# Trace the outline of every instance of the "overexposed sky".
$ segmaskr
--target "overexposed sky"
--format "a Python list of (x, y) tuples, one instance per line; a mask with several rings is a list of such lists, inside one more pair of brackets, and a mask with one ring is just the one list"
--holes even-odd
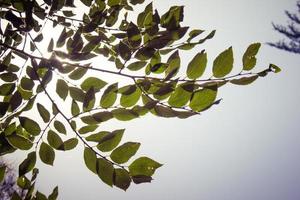
[[(89, 200), (104, 199), (123, 199), (164, 200), (168, 199), (179, 200), (183, 199), (198, 200), (298, 200), (300, 196), (300, 163), (298, 153), (300, 149), (300, 108), (299, 104), (300, 94), (299, 64), (300, 56), (275, 49), (264, 44), (259, 52), (258, 63), (259, 69), (267, 68), (270, 62), (282, 67), (282, 74), (271, 74), (265, 78), (261, 78), (249, 86), (240, 86), (228, 85), (220, 89), (219, 96), (224, 100), (218, 105), (201, 115), (184, 120), (158, 118), (150, 115), (125, 123), (113, 122), (102, 125), (104, 129), (126, 128), (124, 141), (138, 141), (142, 143), (138, 155), (146, 155), (164, 164), (156, 173), (152, 184), (132, 185), (126, 193), (116, 188), (110, 188), (85, 168), (81, 147), (69, 152), (57, 152), (54, 167), (49, 167), (39, 163), (41, 167), (37, 185), (42, 192), (49, 193), (57, 184), (59, 188), (59, 199), (85, 199)], [(194, 51), (182, 55), (183, 64), (188, 62), (197, 52), (205, 48), (208, 53), (209, 63), (222, 51), (233, 45), (235, 60), (235, 69), (240, 69), (243, 53), (249, 44), (256, 42), (264, 43), (278, 40), (281, 36), (272, 30), (271, 21), (285, 24), (287, 20), (284, 14), (284, 9), (295, 10), (296, 0), (273, 1), (269, 0), (255, 0), (251, 1), (243, 0), (186, 0), (158, 0), (153, 3), (161, 13), (174, 4), (179, 5), (185, 5), (185, 24), (194, 28), (209, 30), (217, 29), (216, 37)]]

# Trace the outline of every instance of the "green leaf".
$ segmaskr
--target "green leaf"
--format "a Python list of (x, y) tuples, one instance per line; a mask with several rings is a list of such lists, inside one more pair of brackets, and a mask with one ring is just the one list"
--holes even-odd
[(16, 85), (14, 84), (16, 83), (7, 83), (0, 85), (0, 95), (2, 96), (6, 96), (12, 94), (14, 90)]
[(102, 141), (104, 137), (108, 135), (110, 132), (106, 131), (101, 131), (98, 133), (89, 135), (89, 136), (85, 138), (86, 140), (87, 141), (98, 142), (98, 143)]
[(135, 62), (134, 62), (128, 65), (127, 68), (128, 69), (132, 71), (137, 71), (143, 68), (147, 63), (148, 62), (141, 61), (137, 61)]
[(66, 130), (64, 124), (59, 121), (55, 120), (54, 122), (54, 126), (57, 131), (63, 134), (66, 134)]
[(36, 200), (48, 200), (45, 194), (41, 193), (42, 192), (37, 191), (35, 197), (36, 195)]
[(81, 134), (84, 134), (95, 131), (98, 127), (98, 125), (87, 125), (89, 126), (84, 126), (77, 131)]
[(72, 99), (71, 110), (72, 115), (75, 116), (79, 114), (80, 113), (80, 109), (77, 103), (74, 99)]
[(121, 106), (126, 107), (130, 107), (135, 105), (138, 101), (139, 100), (142, 93), (140, 89), (138, 87), (134, 86), (135, 87), (134, 92), (130, 93), (131, 94), (123, 93), (120, 100), (120, 102)]
[[(31, 171), (34, 167), (36, 163), (36, 152), (32, 152), (28, 154), (26, 159), (19, 165), (19, 177), (20, 177)], [(0, 181), (1, 183), (1, 179)]]
[(204, 110), (209, 107), (213, 104), (216, 98), (217, 94), (217, 85), (214, 86), (205, 88), (199, 90), (195, 92), (194, 93), (193, 95), (190, 103), (189, 106), (193, 111), (200, 111)]
[(104, 132), (100, 133), (104, 135), (99, 142), (99, 144), (97, 146), (98, 149), (103, 152), (108, 152), (113, 150), (120, 142), (123, 136), (125, 129), (118, 129), (120, 130), (116, 130), (110, 133)]
[(73, 73), (69, 74), (69, 78), (74, 80), (78, 80), (82, 78), (86, 73), (88, 69), (89, 68), (78, 68), (72, 72)]
[(169, 99), (168, 98), (168, 103), (170, 106), (177, 107), (181, 107), (187, 104), (190, 99), (190, 98), (192, 94), (193, 93), (189, 92), (182, 88), (183, 85), (178, 85), (175, 90), (171, 95)]
[(118, 108), (113, 110), (112, 109), (113, 116), (117, 119), (121, 121), (128, 121), (136, 118), (140, 116), (132, 110), (123, 108)]
[(62, 79), (58, 79), (57, 81), (56, 88), (56, 92), (59, 96), (61, 99), (65, 100), (68, 95), (68, 88), (69, 88), (67, 83), (63, 80)]
[(114, 185), (121, 189), (123, 189), (125, 191), (129, 188), (131, 181), (131, 180), (130, 176), (127, 170), (118, 168), (114, 170)]
[(94, 77), (87, 77), (89, 78), (85, 79), (81, 85), (81, 87), (84, 91), (88, 91), (92, 86), (95, 90), (96, 91), (98, 91), (104, 87), (107, 83), (104, 81), (98, 78)]
[(33, 143), (29, 140), (24, 137), (23, 137), (19, 135), (13, 134), (15, 135), (10, 135), (6, 137), (7, 140), (12, 146), (21, 150), (29, 150), (33, 145)]
[(78, 139), (76, 138), (71, 138), (67, 140), (63, 143), (63, 150), (65, 150), (65, 151), (74, 149), (78, 144)]
[(168, 67), (165, 72), (166, 76), (166, 80), (167, 79), (171, 78), (177, 74), (181, 64), (181, 61), (178, 50), (174, 52), (168, 59), (167, 63), (169, 64)]
[(131, 50), (128, 46), (128, 45), (121, 41), (119, 44), (118, 48), (121, 58), (126, 61), (130, 59), (131, 55)]
[(126, 163), (131, 157), (135, 155), (138, 150), (140, 146), (140, 143), (131, 142), (127, 142), (113, 150), (110, 156), (111, 159), (115, 162), (121, 164)]
[(196, 79), (202, 76), (205, 70), (207, 63), (207, 54), (201, 52), (196, 55), (188, 65), (187, 72), (187, 74), (188, 78), (192, 79)]
[(90, 7), (92, 2), (92, 0), (80, 0), (82, 3), (88, 7)]
[(269, 67), (269, 69), (276, 73), (277, 73), (281, 72), (281, 68), (273, 64), (270, 64)]
[(155, 172), (156, 169), (162, 166), (163, 165), (147, 157), (140, 157), (130, 164), (129, 169), (130, 175), (133, 176), (141, 175), (148, 176), (152, 176)]
[(101, 98), (100, 102), (100, 106), (104, 108), (108, 108), (112, 106), (115, 102), (117, 97), (117, 93), (116, 93), (118, 89), (118, 83), (115, 83), (111, 85), (107, 87), (107, 88), (104, 92)]
[(53, 165), (53, 164), (55, 157), (55, 153), (52, 147), (47, 144), (48, 143), (43, 142), (42, 143), (39, 150), (39, 154), (41, 161), (45, 163), (45, 164), (52, 165)]
[(51, 194), (48, 196), (48, 200), (56, 200), (58, 196), (58, 187), (56, 186), (53, 190)]
[(73, 99), (77, 101), (82, 102), (84, 101), (85, 93), (80, 89), (76, 87), (69, 87), (70, 95)]
[(52, 37), (48, 46), (47, 50), (50, 54), (53, 50), (54, 46), (54, 41)]
[(147, 182), (149, 183), (153, 180), (151, 176), (139, 175), (135, 175), (137, 176), (132, 176), (132, 179), (135, 184), (147, 183)]
[(254, 76), (247, 77), (243, 77), (239, 79), (234, 79), (230, 81), (232, 84), (241, 85), (246, 85), (250, 84), (255, 81), (258, 77), (258, 75), (254, 75)]
[(254, 43), (250, 45), (249, 46), (243, 56), (243, 70), (250, 71), (248, 70), (252, 70), (255, 67), (256, 63), (256, 57), (255, 57), (257, 54), (261, 46), (261, 44), (259, 43)]
[(3, 181), (5, 176), (6, 166), (1, 166), (0, 169), (0, 182), (2, 182)]
[(114, 169), (112, 163), (102, 158), (98, 158), (97, 161), (98, 171), (98, 175), (103, 182), (110, 186), (114, 185), (113, 184), (113, 179)]
[(49, 122), (50, 118), (50, 114), (49, 112), (42, 104), (38, 103), (37, 104), (37, 108), (40, 115), (45, 123)]
[(134, 5), (139, 4), (145, 3), (143, 2), (146, 0), (130, 0), (130, 3)]
[(84, 150), (84, 161), (88, 169), (94, 173), (97, 174), (97, 160), (96, 153), (88, 147), (85, 147)]
[(54, 132), (55, 131), (50, 130), (48, 131), (47, 140), (48, 142), (50, 146), (51, 146), (55, 149), (59, 149), (62, 146), (63, 142), (59, 135)]
[(233, 67), (233, 61), (234, 63), (233, 55), (232, 46), (217, 56), (213, 63), (213, 73), (214, 77), (219, 78), (221, 78), (225, 76), (230, 73)]

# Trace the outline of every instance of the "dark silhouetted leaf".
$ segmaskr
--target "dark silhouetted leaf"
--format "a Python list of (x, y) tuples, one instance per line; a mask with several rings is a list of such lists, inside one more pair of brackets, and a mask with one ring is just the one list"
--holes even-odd
[(80, 89), (76, 87), (69, 87), (70, 96), (75, 100), (81, 102), (83, 102), (84, 101), (85, 93)]
[(137, 176), (132, 176), (132, 179), (135, 184), (148, 183), (149, 183), (153, 180), (151, 176), (139, 175), (135, 175)]
[(65, 150), (65, 151), (74, 149), (78, 144), (78, 139), (76, 138), (71, 138), (67, 140), (63, 143), (63, 150)]

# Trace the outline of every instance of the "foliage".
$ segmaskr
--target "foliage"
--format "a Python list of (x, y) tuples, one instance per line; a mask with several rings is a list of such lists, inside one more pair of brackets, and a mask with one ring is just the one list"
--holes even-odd
[(273, 28), (278, 32), (284, 36), (288, 41), (286, 41), (283, 39), (275, 43), (267, 43), (271, 46), (290, 52), (298, 54), (300, 54), (300, 19), (299, 15), (300, 11), (300, 1), (298, 1), (296, 5), (298, 10), (297, 14), (289, 12), (290, 11), (285, 11), (285, 13), (289, 20), (288, 25), (284, 26), (285, 25), (278, 25), (273, 23)]
[[(99, 124), (114, 119), (121, 121), (129, 121), (143, 116), (148, 113), (161, 117), (176, 117), (182, 119), (197, 115), (220, 102), (217, 96), (219, 88), (226, 84), (247, 85), (271, 72), (277, 73), (280, 69), (272, 64), (261, 72), (252, 72), (256, 64), (256, 56), (260, 47), (259, 43), (250, 44), (243, 56), (243, 66), (239, 74), (230, 74), (234, 67), (233, 47), (229, 47), (218, 55), (213, 62), (211, 77), (200, 79), (208, 69), (208, 59), (207, 52), (203, 50), (196, 54), (185, 69), (181, 68), (181, 52), (190, 50), (213, 38), (215, 30), (205, 35), (205, 31), (198, 29), (191, 30), (182, 24), (184, 16), (183, 6), (172, 6), (165, 14), (160, 14), (153, 7), (152, 3), (145, 6), (143, 11), (139, 13), (136, 20), (130, 22), (127, 15), (145, 0), (82, 0), (77, 2), (72, 0), (49, 0), (39, 1), (5, 0), (0, 2), (1, 8), (0, 51), (1, 55), (0, 76), (2, 80), (0, 87), (1, 102), (0, 109), (1, 125), (0, 155), (10, 154), (18, 149), (30, 152), (19, 166), (19, 179), (25, 182), (20, 186), (27, 190), (26, 199), (46, 199), (42, 193), (33, 191), (34, 183), (37, 172), (35, 166), (37, 158), (47, 165), (54, 165), (56, 152), (73, 150), (80, 142), (84, 146), (83, 159), (88, 169), (108, 185), (126, 190), (133, 183), (137, 184), (150, 182), (155, 172), (162, 164), (146, 156), (139, 157), (132, 160), (141, 145), (137, 142), (121, 142), (125, 130), (100, 130)], [(49, 57), (39, 49), (48, 36), (44, 29), (49, 24), (53, 26), (53, 31), (61, 31), (59, 37), (49, 39), (47, 47)], [(106, 58), (116, 69), (106, 69), (94, 60), (100, 57)], [(84, 3), (87, 12), (78, 18), (75, 14)], [(108, 74), (120, 78), (115, 82), (105, 78), (102, 74)], [(56, 187), (47, 199), (55, 199), (58, 192)], [(121, 78), (128, 80), (126, 85), (120, 83)], [(32, 115), (35, 111), (39, 113), (40, 119)], [(27, 178), (29, 172), (33, 172), (32, 179)]]

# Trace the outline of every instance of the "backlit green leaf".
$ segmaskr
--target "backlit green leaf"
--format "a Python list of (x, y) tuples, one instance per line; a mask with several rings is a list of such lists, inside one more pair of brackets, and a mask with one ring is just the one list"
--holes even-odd
[(62, 98), (64, 101), (68, 95), (68, 88), (69, 88), (67, 83), (63, 80), (62, 79), (58, 79), (57, 81), (56, 88), (56, 93), (60, 96), (58, 97)]
[(118, 88), (118, 84), (116, 83), (114, 84), (113, 84), (107, 87), (107, 88), (104, 92), (101, 98), (100, 102), (100, 106), (104, 108), (108, 108), (112, 106), (115, 102), (117, 97), (117, 93), (116, 92)]
[(72, 72), (73, 73), (69, 74), (69, 78), (74, 80), (78, 80), (82, 78), (86, 73), (88, 69), (89, 68), (78, 68)]
[(148, 62), (141, 61), (137, 61), (135, 62), (134, 62), (128, 65), (127, 68), (128, 69), (132, 71), (137, 71), (143, 68), (147, 63)]
[(85, 147), (84, 150), (84, 161), (88, 169), (94, 173), (97, 174), (97, 158), (95, 152), (88, 147)]
[(140, 98), (140, 97), (142, 93), (140, 89), (138, 87), (134, 86), (134, 88), (135, 88), (133, 92), (129, 94), (123, 93), (121, 97), (120, 102), (121, 106), (126, 107), (130, 107), (136, 104)]
[(62, 146), (63, 142), (59, 135), (54, 132), (55, 131), (50, 130), (48, 131), (47, 140), (48, 142), (50, 146), (51, 146), (55, 149), (59, 149)]
[(181, 107), (187, 104), (190, 99), (192, 93), (187, 91), (186, 90), (182, 88), (182, 85), (178, 85), (175, 90), (171, 95), (169, 99), (168, 98), (168, 103), (170, 106), (177, 107)]
[(19, 177), (24, 175), (29, 172), (33, 169), (36, 163), (36, 152), (32, 152), (28, 154), (26, 159), (19, 165)]
[(81, 87), (84, 91), (88, 91), (91, 87), (94, 87), (95, 91), (98, 91), (104, 87), (107, 83), (104, 81), (98, 78), (94, 77), (87, 77), (89, 78), (85, 79), (81, 85)]
[(97, 146), (98, 149), (103, 152), (108, 152), (113, 150), (120, 142), (123, 136), (125, 130), (123, 129), (119, 129), (121, 130), (116, 130), (110, 133), (106, 133), (104, 132), (101, 134), (105, 134), (101, 140), (100, 140), (98, 145)]
[(5, 176), (6, 166), (4, 165), (5, 166), (1, 166), (0, 169), (0, 182), (2, 182)]
[(37, 104), (37, 108), (40, 115), (45, 123), (49, 122), (50, 118), (50, 114), (49, 112), (42, 104), (38, 103)]
[(156, 169), (162, 166), (163, 165), (147, 157), (140, 157), (131, 163), (129, 167), (129, 171), (131, 176), (143, 175), (146, 176), (152, 176), (155, 172)]
[(229, 48), (221, 53), (217, 56), (213, 63), (213, 73), (214, 77), (219, 78), (221, 78), (225, 76), (230, 73), (233, 67), (233, 61), (234, 63), (232, 47)]
[(42, 142), (42, 143), (40, 147), (39, 154), (41, 161), (45, 163), (45, 164), (52, 165), (53, 165), (55, 157), (55, 153), (52, 147), (47, 144), (48, 143)]
[(80, 89), (76, 87), (69, 87), (70, 95), (73, 99), (77, 101), (82, 102), (84, 101), (85, 93)]
[(63, 134), (66, 134), (66, 129), (63, 123), (59, 121), (55, 120), (54, 122), (54, 126), (57, 131)]
[(40, 127), (38, 123), (26, 117), (19, 117), (19, 120), (21, 125), (26, 131), (32, 135), (37, 136), (41, 131)]
[(114, 185), (113, 184), (113, 179), (114, 169), (112, 163), (102, 158), (98, 158), (97, 161), (98, 171), (98, 175), (102, 181), (110, 186)]
[(140, 146), (140, 143), (131, 142), (127, 142), (113, 150), (110, 156), (110, 157), (113, 161), (117, 163), (122, 164), (128, 161), (131, 157), (135, 155), (138, 150)]
[(63, 150), (65, 150), (65, 151), (74, 149), (78, 144), (78, 139), (76, 138), (71, 138), (67, 140), (63, 143)]
[(196, 55), (188, 65), (187, 72), (187, 74), (188, 78), (192, 79), (196, 79), (202, 76), (205, 70), (207, 63), (207, 54), (201, 52)]
[(193, 95), (190, 103), (189, 106), (193, 111), (201, 111), (211, 106), (214, 102), (216, 98), (217, 94), (217, 86), (211, 86), (213, 87), (204, 88), (199, 90), (195, 92), (194, 93)]
[(255, 57), (257, 54), (261, 45), (260, 43), (254, 43), (250, 45), (249, 46), (243, 56), (243, 70), (249, 71), (250, 70), (254, 68), (256, 64), (256, 57)]
[(246, 85), (250, 84), (255, 81), (258, 77), (258, 75), (254, 75), (254, 76), (247, 77), (243, 77), (239, 79), (234, 79), (230, 81), (232, 83), (238, 85)]
[(84, 126), (79, 129), (78, 131), (80, 134), (84, 134), (95, 131), (98, 127), (98, 125), (87, 125), (89, 126)]
[(71, 108), (71, 112), (73, 116), (75, 116), (79, 114), (80, 113), (80, 109), (76, 101), (73, 99), (72, 101)]
[(127, 170), (118, 168), (119, 169), (115, 169), (114, 174), (114, 185), (121, 189), (124, 189), (122, 190), (126, 191), (130, 185), (131, 181), (131, 179), (128, 171)]
[(117, 119), (121, 121), (128, 121), (136, 118), (140, 116), (132, 110), (123, 108), (118, 108), (113, 110), (112, 109), (113, 116)]

